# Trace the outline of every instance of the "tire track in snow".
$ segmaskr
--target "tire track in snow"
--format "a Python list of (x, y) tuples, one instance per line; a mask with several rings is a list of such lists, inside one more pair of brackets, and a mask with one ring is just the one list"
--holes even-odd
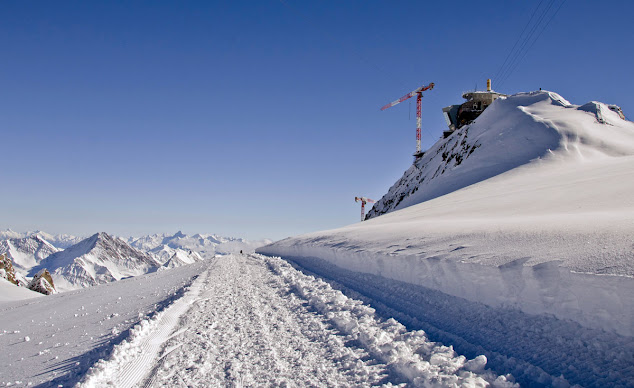
[(144, 378), (152, 368), (159, 353), (168, 339), (174, 336), (173, 333), (181, 317), (197, 299), (209, 271), (204, 271), (188, 288), (187, 292), (180, 298), (176, 300), (168, 307), (150, 319), (143, 320), (130, 331), (130, 337), (114, 347), (112, 354), (108, 360), (101, 360), (91, 367), (82, 382), (78, 383), (76, 387), (88, 387), (115, 386), (124, 388), (137, 386)]

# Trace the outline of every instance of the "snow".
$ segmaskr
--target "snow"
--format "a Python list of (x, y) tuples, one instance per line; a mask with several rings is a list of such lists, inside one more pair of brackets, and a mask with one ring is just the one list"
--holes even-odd
[[(159, 234), (126, 240), (99, 233), (45, 259), (33, 255), (18, 258), (34, 273), (46, 264), (63, 287), (92, 286), (45, 297), (0, 280), (0, 385), (126, 386), (466, 386), (631, 386), (634, 379), (634, 204), (631, 197), (634, 187), (634, 124), (625, 120), (616, 106), (593, 101), (577, 107), (554, 92), (540, 91), (498, 99), (473, 123), (440, 140), (418, 160), (373, 208), (368, 221), (329, 231), (316, 232), (278, 242), (252, 250), (268, 241), (255, 242), (212, 235)], [(10, 230), (0, 233), (7, 240), (43, 235), (43, 231), (20, 234)]]
[[(607, 330), (630, 336), (634, 335), (634, 267), (632, 239), (634, 232), (634, 168), (634, 125), (606, 108), (606, 123), (600, 124), (593, 115), (570, 105), (560, 105), (563, 98), (552, 99), (552, 92), (535, 92), (497, 100), (469, 127), (432, 147), (437, 150), (468, 133), (480, 147), (459, 166), (443, 165), (448, 171), (439, 178), (428, 180), (398, 205), (395, 211), (362, 223), (334, 230), (313, 233), (281, 241), (257, 251), (281, 256), (322, 258), (344, 268), (383, 276), (420, 285), (493, 306), (512, 306), (533, 314), (552, 314), (562, 319), (570, 319), (588, 327)], [(510, 165), (519, 166), (468, 186), (461, 177), (472, 170), (488, 170), (485, 176)], [(396, 185), (377, 205), (385, 206), (404, 189)], [(428, 170), (431, 159), (409, 169), (404, 176), (409, 179), (413, 169)], [(494, 163), (497, 159), (512, 160), (508, 152), (519, 158), (504, 167)], [(439, 192), (453, 186), (465, 187), (436, 198)], [(404, 206), (430, 197), (435, 198), (408, 207)], [(532, 150), (524, 147), (529, 143), (533, 144)]]
[(39, 297), (44, 295), (37, 292), (32, 291), (25, 287), (19, 287), (10, 282), (4, 278), (0, 277), (0, 303), (5, 302), (9, 302)]
[[(495, 101), (475, 122), (462, 128), (430, 148), (371, 210), (367, 221), (332, 230), (311, 233), (279, 241), (255, 251), (268, 255), (280, 256), (338, 282), (383, 305), (392, 314), (404, 314), (412, 329), (419, 327), (436, 332), (437, 338), (457, 346), (466, 353), (480, 349), (494, 358), (492, 366), (500, 373), (526, 371), (518, 377), (522, 383), (599, 385), (607, 380), (602, 365), (618, 358), (620, 367), (608, 368), (616, 377), (613, 384), (634, 380), (631, 351), (634, 328), (634, 214), (634, 124), (625, 120), (603, 103), (594, 102), (581, 106), (573, 105), (556, 93), (542, 91), (515, 95)], [(456, 320), (486, 306), (513, 330), (513, 340), (532, 352), (518, 351), (499, 334), (481, 335), (496, 323), (478, 316), (466, 330), (439, 316), (436, 325), (429, 325), (429, 313), (416, 308), (419, 299), (433, 291), (436, 299), (451, 298), (446, 302), (464, 306), (449, 315)], [(577, 373), (579, 367), (563, 361), (556, 365), (534, 358), (547, 355), (530, 345), (537, 341), (555, 357), (584, 359), (581, 367), (603, 372)], [(567, 332), (585, 338), (578, 347), (562, 351)], [(389, 295), (396, 287), (417, 296), (407, 303), (408, 297)], [(386, 290), (375, 290), (367, 281), (385, 283)], [(552, 336), (533, 334), (558, 327)], [(361, 275), (370, 277), (362, 284), (352, 279)], [(598, 340), (603, 351), (590, 351)], [(537, 317), (539, 326), (531, 327), (531, 317)], [(593, 353), (597, 360), (588, 360), (583, 354)], [(630, 356), (620, 359), (624, 346)], [(508, 345), (500, 348), (492, 337)], [(441, 311), (447, 305), (432, 305)]]
[(21, 273), (26, 274), (28, 269), (37, 265), (44, 259), (50, 255), (60, 250), (52, 245), (47, 241), (36, 235), (32, 235), (28, 237), (16, 238), (12, 238), (0, 241), (0, 254), (4, 254), (11, 259), (16, 270)]
[[(170, 259), (176, 251), (172, 250), (181, 250), (186, 252), (193, 251), (198, 253), (204, 258), (212, 258), (217, 254), (224, 254), (237, 253), (241, 251), (246, 252), (252, 252), (258, 247), (271, 243), (271, 240), (250, 241), (240, 238), (228, 237), (224, 237), (213, 234), (197, 234), (190, 236), (179, 231), (173, 235), (165, 234), (157, 234), (145, 236), (137, 238), (132, 237), (127, 240), (131, 246), (144, 251), (149, 251), (157, 253), (161, 259), (167, 255)], [(164, 251), (170, 252), (168, 255)]]
[(343, 386), (393, 385), (426, 386), (515, 386), (512, 376), (496, 374), (487, 368), (486, 356), (478, 355), (469, 359), (455, 352), (452, 347), (431, 341), (422, 330), (410, 331), (395, 319), (384, 319), (365, 303), (347, 296), (319, 278), (302, 273), (281, 259), (254, 255), (228, 255), (182, 267), (28, 301), (0, 304), (0, 346), (7, 351), (0, 353), (0, 387), (19, 381), (26, 385), (65, 386), (77, 384), (84, 387), (114, 386), (203, 386), (320, 385)]
[(0, 240), (17, 239), (23, 239), (29, 237), (38, 237), (46, 241), (58, 249), (65, 249), (79, 242), (85, 238), (83, 237), (79, 237), (67, 234), (52, 235), (43, 231), (29, 231), (22, 233), (14, 231), (10, 229), (0, 231)]
[[(0, 346), (3, 350), (0, 354), (0, 387), (18, 380), (35, 385), (56, 386), (60, 384), (67, 386), (79, 380), (94, 363), (110, 354), (114, 345), (120, 343), (129, 336), (129, 329), (141, 322), (154, 316), (183, 295), (186, 289), (203, 270), (204, 263), (192, 265), (91, 287), (47, 296), (11, 285), (14, 290), (27, 291), (38, 298), (0, 303)], [(27, 343), (23, 340), (26, 335), (31, 339)]]

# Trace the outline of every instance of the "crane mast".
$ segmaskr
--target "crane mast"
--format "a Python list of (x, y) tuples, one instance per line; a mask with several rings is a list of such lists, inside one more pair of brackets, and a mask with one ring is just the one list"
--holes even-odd
[(426, 86), (422, 86), (404, 96), (399, 99), (388, 104), (382, 107), (381, 110), (385, 110), (386, 109), (394, 106), (416, 95), (417, 97), (417, 104), (416, 108), (417, 116), (416, 121), (417, 125), (416, 134), (416, 152), (414, 155), (416, 158), (422, 156), (421, 148), (421, 144), (422, 110), (422, 92), (433, 89), (435, 85), (433, 82)]
[(365, 217), (365, 207), (366, 203), (373, 203), (377, 202), (375, 200), (364, 197), (355, 197), (355, 202), (361, 202), (361, 221), (364, 221)]

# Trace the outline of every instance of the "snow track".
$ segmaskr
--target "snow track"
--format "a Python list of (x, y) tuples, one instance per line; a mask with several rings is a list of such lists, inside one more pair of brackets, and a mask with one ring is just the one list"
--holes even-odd
[(147, 375), (163, 346), (178, 325), (180, 318), (198, 298), (202, 285), (206, 278), (207, 272), (203, 272), (194, 282), (183, 296), (151, 319), (143, 320), (131, 330), (130, 337), (120, 344), (116, 345), (109, 360), (100, 360), (90, 369), (83, 381), (77, 387), (95, 387), (113, 385), (122, 388), (137, 386), (140, 381)]
[(131, 336), (116, 347), (108, 360), (101, 361), (93, 366), (81, 385), (87, 387), (114, 385), (118, 387), (201, 386), (363, 386), (394, 385), (434, 387), (459, 386), (469, 387), (512, 386), (509, 376), (498, 376), (485, 368), (487, 357), (479, 356), (471, 360), (456, 354), (451, 347), (429, 341), (423, 331), (407, 331), (404, 326), (392, 319), (386, 320), (379, 319), (372, 308), (359, 301), (347, 297), (322, 280), (298, 271), (282, 259), (255, 255), (231, 255), (212, 261), (182, 298), (150, 320), (145, 320), (131, 330)]

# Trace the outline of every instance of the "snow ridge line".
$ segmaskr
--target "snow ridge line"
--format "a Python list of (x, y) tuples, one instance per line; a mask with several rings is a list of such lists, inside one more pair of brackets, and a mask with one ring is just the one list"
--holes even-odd
[(197, 299), (208, 274), (207, 270), (194, 280), (192, 284), (186, 287), (186, 291), (182, 297), (175, 300), (167, 307), (150, 318), (143, 320), (131, 329), (129, 337), (114, 347), (110, 357), (96, 362), (88, 371), (82, 380), (76, 384), (75, 388), (86, 388), (112, 386), (123, 388), (137, 386), (146, 376), (151, 369), (166, 341), (174, 335), (173, 333), (181, 317)]
[(444, 387), (448, 386), (465, 387), (519, 387), (510, 375), (500, 376), (485, 368), (487, 360), (483, 354), (469, 361), (464, 356), (456, 354), (452, 347), (429, 341), (424, 331), (409, 331), (401, 324), (393, 319), (382, 321), (378, 319), (373, 308), (365, 305), (361, 301), (350, 299), (324, 281), (296, 270), (287, 262), (277, 257), (269, 257), (261, 255), (254, 255), (265, 261), (270, 269), (295, 288), (296, 292), (320, 313), (330, 320), (335, 327), (344, 334), (352, 337), (375, 358), (384, 363), (399, 376), (415, 387)]

